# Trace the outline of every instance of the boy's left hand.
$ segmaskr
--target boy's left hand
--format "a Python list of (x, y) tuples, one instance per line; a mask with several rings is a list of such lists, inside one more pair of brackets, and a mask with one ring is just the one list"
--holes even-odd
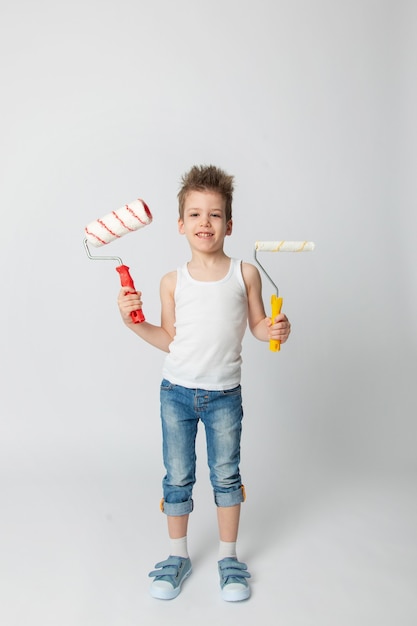
[(291, 325), (286, 315), (281, 313), (272, 320), (268, 317), (268, 340), (279, 340), (282, 344), (286, 342), (290, 334), (291, 330)]

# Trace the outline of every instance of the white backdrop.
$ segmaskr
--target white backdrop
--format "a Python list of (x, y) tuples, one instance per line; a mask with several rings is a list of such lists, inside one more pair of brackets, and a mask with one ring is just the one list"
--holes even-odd
[[(1, 248), (1, 416), (0, 471), (4, 486), (46, 476), (87, 479), (98, 474), (130, 476), (142, 505), (149, 510), (159, 501), (161, 476), (158, 392), (163, 354), (140, 342), (123, 327), (117, 309), (118, 278), (112, 262), (90, 262), (83, 251), (83, 226), (140, 195), (155, 215), (152, 225), (97, 252), (120, 255), (143, 293), (145, 315), (150, 321), (159, 322), (159, 277), (189, 258), (186, 240), (177, 234), (177, 193), (181, 175), (193, 164), (214, 163), (236, 176), (233, 236), (227, 240), (227, 253), (251, 262), (256, 239), (308, 239), (317, 242), (314, 254), (262, 256), (262, 260), (278, 284), (294, 329), (290, 340), (277, 355), (248, 335), (245, 339), (243, 380), (245, 409), (243, 468), (253, 501), (261, 507), (273, 489), (302, 489), (314, 482), (316, 491), (325, 477), (363, 475), (414, 477), (416, 469), (415, 438), (417, 315), (415, 232), (416, 188), (416, 6), (414, 2), (237, 0), (74, 1), (66, 4), (49, 0), (1, 0)], [(272, 290), (265, 282), (266, 307)]]

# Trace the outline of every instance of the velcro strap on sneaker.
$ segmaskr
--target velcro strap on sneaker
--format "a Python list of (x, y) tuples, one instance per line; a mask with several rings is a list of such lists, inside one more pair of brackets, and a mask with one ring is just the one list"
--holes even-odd
[(149, 577), (162, 576), (176, 576), (178, 573), (178, 569), (181, 564), (181, 560), (177, 557), (170, 557), (165, 560), (155, 564), (156, 571), (154, 570), (148, 574)]
[(251, 577), (250, 573), (247, 570), (247, 565), (232, 558), (226, 558), (219, 562), (219, 566), (221, 574), (225, 578), (230, 576), (234, 577), (238, 577), (247, 578)]
[(241, 569), (237, 568), (233, 568), (229, 567), (231, 568), (226, 568), (221, 570), (222, 574), (225, 578), (228, 577), (237, 577), (250, 578), (251, 574), (246, 570)]

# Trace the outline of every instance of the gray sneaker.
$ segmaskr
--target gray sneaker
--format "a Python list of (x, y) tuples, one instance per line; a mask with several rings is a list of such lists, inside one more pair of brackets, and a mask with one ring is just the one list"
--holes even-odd
[(155, 598), (167, 600), (175, 598), (179, 595), (183, 581), (191, 574), (192, 568), (190, 558), (184, 558), (176, 556), (169, 556), (167, 560), (159, 562), (155, 566), (156, 570), (150, 572), (148, 577), (155, 577), (151, 585), (150, 590), (151, 595)]
[(220, 583), (223, 599), (227, 601), (241, 601), (250, 598), (250, 588), (246, 579), (251, 577), (250, 573), (247, 570), (247, 564), (239, 562), (236, 558), (227, 557), (218, 562), (218, 567), (220, 578)]

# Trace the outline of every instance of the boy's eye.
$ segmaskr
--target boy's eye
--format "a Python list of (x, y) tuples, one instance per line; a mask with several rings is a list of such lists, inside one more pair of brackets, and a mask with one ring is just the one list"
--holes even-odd
[[(219, 213), (210, 213), (210, 217), (219, 218), (221, 218), (221, 214)], [(190, 215), (188, 216), (193, 217), (199, 217), (200, 214), (197, 212), (192, 212), (188, 214)]]

